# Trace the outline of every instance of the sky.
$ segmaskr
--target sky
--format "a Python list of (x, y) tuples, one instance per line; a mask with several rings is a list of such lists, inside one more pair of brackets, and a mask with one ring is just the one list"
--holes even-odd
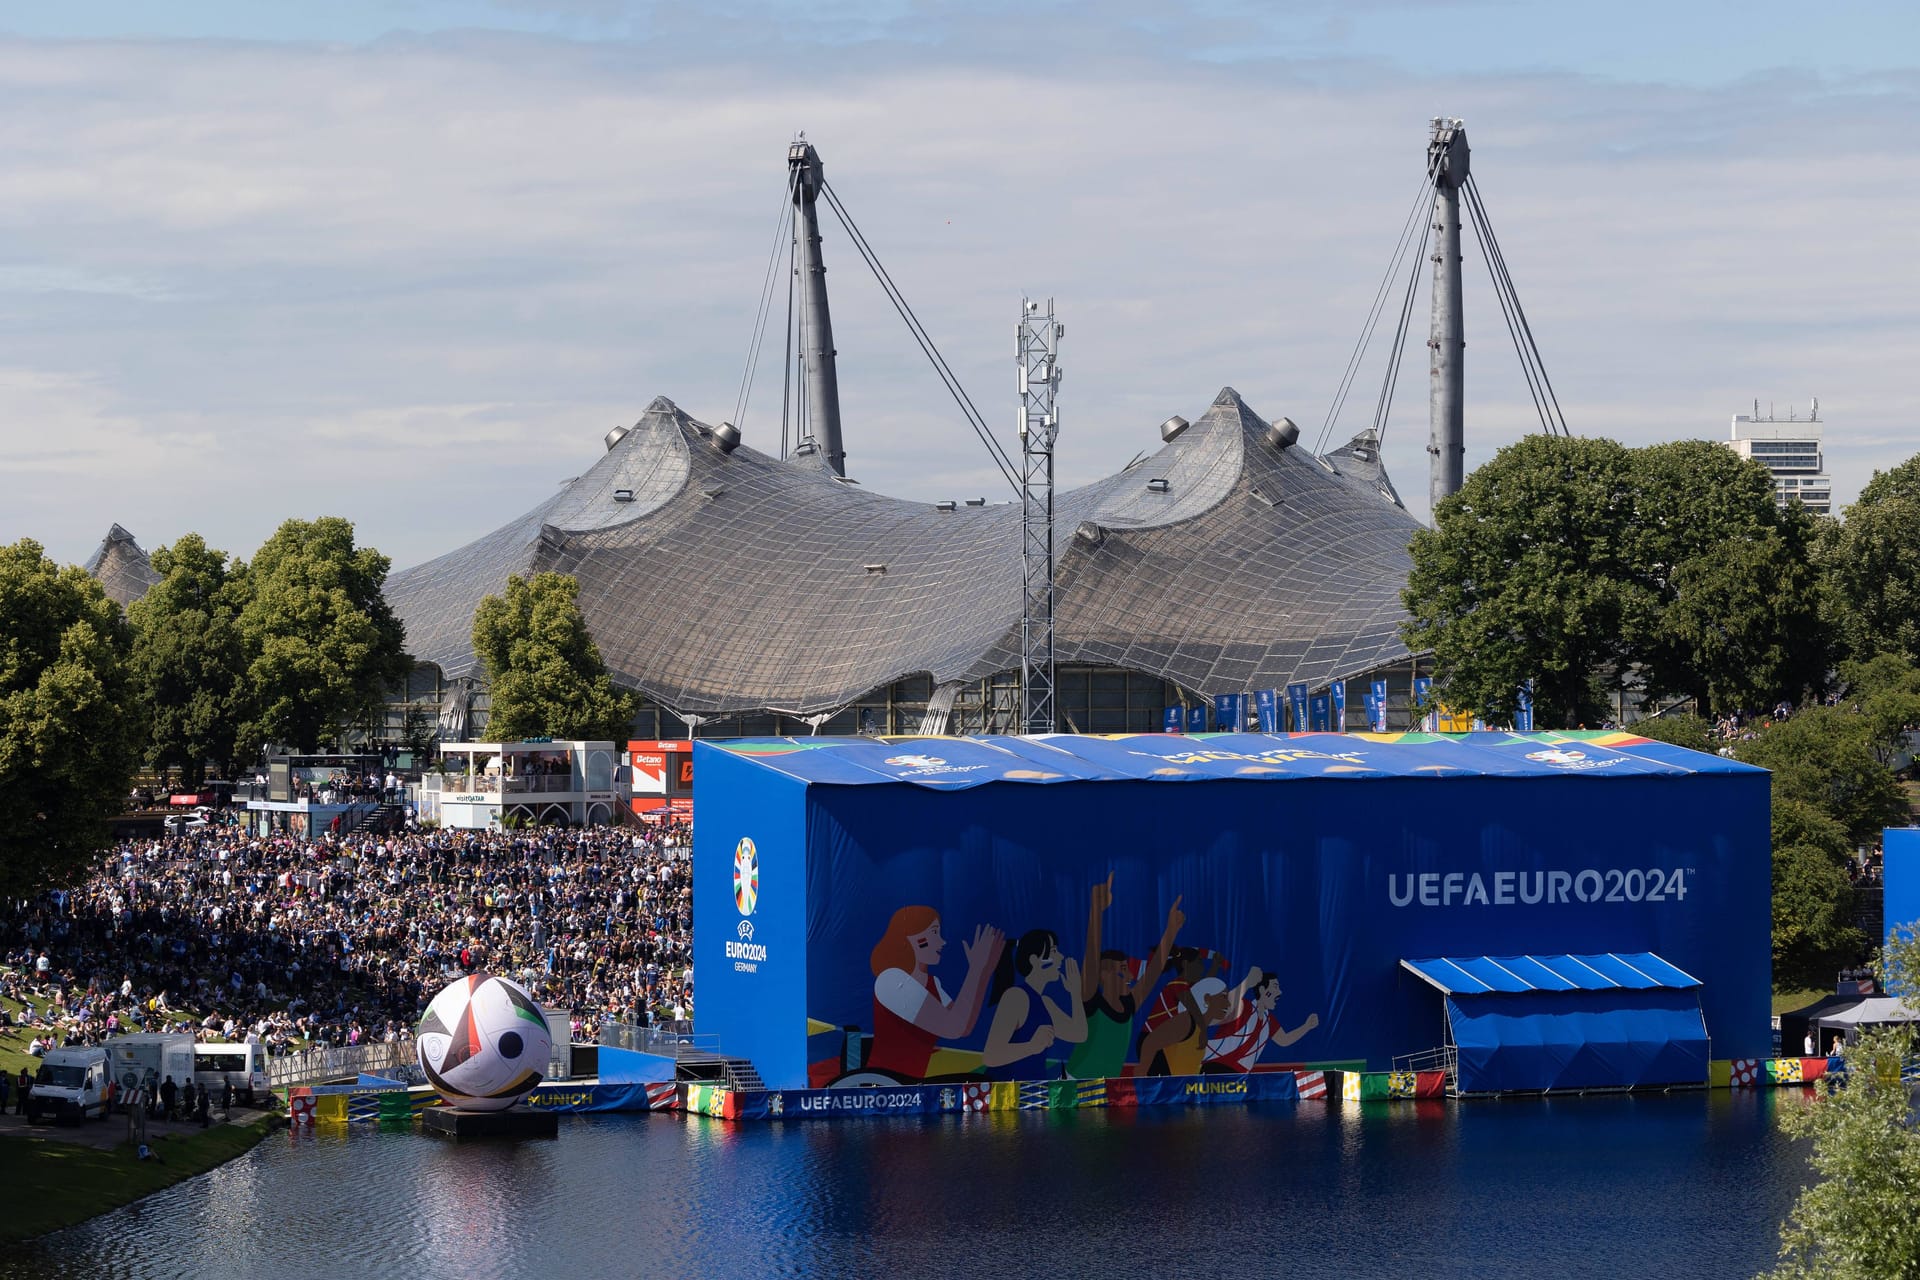
[[(1199, 415), (1223, 385), (1331, 447), (1372, 421), (1392, 326), (1377, 334), (1336, 422), (1327, 418), (1421, 179), (1429, 117), (1465, 119), (1476, 178), (1569, 426), (1630, 444), (1725, 435), (1734, 412), (1803, 413), (1818, 396), (1837, 501), (1920, 449), (1920, 234), (1920, 5), (1742, 3), (1567, 5), (1397, 0), (1278, 4), (1233, 0), (888, 0), (688, 5), (607, 0), (346, 0), (317, 4), (116, 0), (58, 6), (0, 0), (0, 543), (31, 536), (60, 561), (83, 561), (117, 521), (150, 549), (191, 532), (244, 557), (289, 516), (345, 515), (400, 568), (450, 550), (531, 508), (596, 459), (604, 433), (664, 394), (702, 421), (737, 420), (749, 446), (778, 452), (781, 384), (777, 334), (740, 412), (741, 385), (785, 191), (785, 146), (799, 129), (819, 147), (830, 181), (989, 422), (1012, 447), (1014, 333), (1022, 296), (1053, 297), (1062, 323), (1060, 481), (1083, 484), (1156, 447), (1163, 418)], [(871, 490), (926, 500), (1011, 497), (838, 225), (825, 236), (850, 472)], [(1467, 249), (1467, 466), (1538, 426), (1477, 250)], [(1385, 459), (1410, 509), (1426, 518), (1425, 296), (1420, 296), (1386, 435)]]

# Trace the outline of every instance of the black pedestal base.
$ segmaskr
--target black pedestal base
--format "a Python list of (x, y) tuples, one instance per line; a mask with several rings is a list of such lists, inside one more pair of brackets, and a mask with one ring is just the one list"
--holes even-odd
[(503, 1111), (464, 1111), (443, 1107), (430, 1107), (421, 1112), (423, 1128), (426, 1132), (460, 1141), (487, 1139), (522, 1139), (557, 1138), (559, 1113), (516, 1106)]

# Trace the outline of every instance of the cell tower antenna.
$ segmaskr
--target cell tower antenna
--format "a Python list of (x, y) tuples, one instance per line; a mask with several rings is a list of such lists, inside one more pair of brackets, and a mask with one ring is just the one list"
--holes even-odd
[(1056, 399), (1060, 376), (1058, 349), (1065, 327), (1056, 321), (1053, 300), (1041, 303), (1023, 297), (1017, 344), (1019, 391), (1018, 431), (1021, 447), (1023, 605), (1021, 637), (1023, 733), (1053, 733), (1057, 728), (1055, 673), (1054, 449), (1058, 431)]

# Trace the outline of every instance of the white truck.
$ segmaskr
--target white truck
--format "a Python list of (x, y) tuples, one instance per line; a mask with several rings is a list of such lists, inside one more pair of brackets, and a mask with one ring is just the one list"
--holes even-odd
[(91, 1116), (104, 1117), (108, 1111), (108, 1054), (101, 1048), (68, 1047), (48, 1050), (44, 1055), (26, 1101), (26, 1113), (30, 1123), (38, 1123), (42, 1117), (83, 1121)]
[(197, 1087), (210, 1090), (217, 1095), (229, 1084), (240, 1094), (248, 1098), (264, 1097), (270, 1089), (264, 1045), (240, 1043), (201, 1043), (194, 1046), (194, 1079)]
[(170, 1076), (177, 1087), (182, 1087), (195, 1076), (195, 1040), (191, 1034), (167, 1032), (143, 1032), (114, 1037), (106, 1042), (109, 1064), (121, 1098), (129, 1097), (137, 1086), (153, 1091)]

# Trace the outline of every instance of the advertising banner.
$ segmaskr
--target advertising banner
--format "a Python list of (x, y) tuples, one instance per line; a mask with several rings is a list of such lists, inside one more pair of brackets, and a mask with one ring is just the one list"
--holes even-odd
[(1518, 732), (1530, 732), (1534, 729), (1533, 704), (1533, 681), (1529, 678), (1519, 686), (1516, 692), (1516, 707), (1514, 719), (1514, 729)]
[(1184, 711), (1179, 705), (1165, 707), (1163, 718), (1163, 728), (1165, 733), (1181, 733), (1184, 727)]
[(1243, 726), (1241, 722), (1241, 707), (1242, 695), (1235, 693), (1217, 694), (1215, 700), (1215, 727), (1220, 732), (1239, 732)]
[(1295, 732), (1308, 731), (1308, 685), (1304, 683), (1292, 683), (1287, 686), (1287, 694), (1291, 718), (1291, 729)]
[(1432, 694), (1432, 677), (1417, 676), (1413, 681), (1414, 699), (1418, 713), (1421, 717), (1421, 727), (1428, 732), (1437, 732), (1437, 716)]
[(1331, 703), (1329, 695), (1324, 693), (1311, 696), (1309, 704), (1309, 727), (1311, 731), (1325, 732), (1330, 730)]
[(1281, 731), (1279, 692), (1273, 689), (1263, 689), (1256, 692), (1255, 697), (1258, 719), (1258, 730), (1263, 733), (1276, 733)]
[(1207, 727), (1206, 720), (1207, 713), (1204, 704), (1197, 704), (1187, 709), (1187, 732), (1192, 733), (1200, 733), (1205, 732)]
[[(1015, 1083), (1057, 1077), (1115, 1081), (1247, 1072), (1284, 1063), (1359, 1060), (1376, 1072), (1439, 1043), (1441, 998), (1399, 962), (1434, 956), (1652, 952), (1702, 980), (1701, 1005), (1717, 1056), (1758, 1058), (1766, 1052), (1770, 946), (1768, 775), (1735, 762), (1618, 734), (1520, 736), (1501, 732), (1413, 742), (1226, 735), (1199, 742), (1157, 735), (911, 740), (784, 739), (698, 746), (702, 820), (695, 834), (695, 960), (702, 968), (696, 1033), (717, 1035), (725, 1053), (748, 1056), (773, 1088), (944, 1085), (979, 1078)], [(858, 1053), (822, 1035), (820, 1075), (810, 1073), (809, 1017), (856, 1040)]]
[(1345, 732), (1346, 684), (1345, 680), (1336, 680), (1331, 682), (1329, 689), (1331, 712), (1330, 729), (1335, 732)]

